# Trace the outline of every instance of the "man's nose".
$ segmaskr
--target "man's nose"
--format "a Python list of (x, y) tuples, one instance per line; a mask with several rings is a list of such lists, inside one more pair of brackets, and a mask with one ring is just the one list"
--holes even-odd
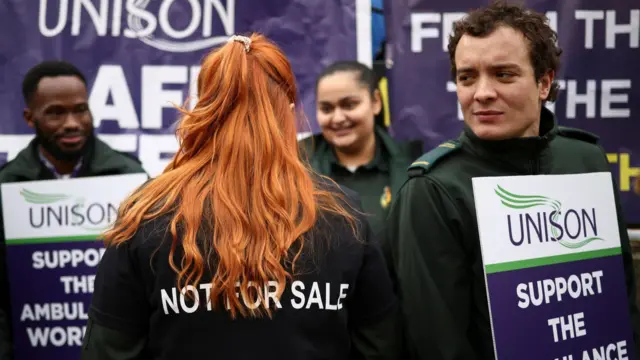
[(493, 82), (489, 79), (485, 78), (480, 78), (476, 85), (476, 90), (474, 96), (474, 100), (483, 103), (491, 101), (496, 99), (497, 95)]

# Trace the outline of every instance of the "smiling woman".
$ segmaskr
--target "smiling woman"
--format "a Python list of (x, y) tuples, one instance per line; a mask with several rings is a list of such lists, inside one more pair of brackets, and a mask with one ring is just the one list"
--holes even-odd
[(399, 188), (406, 179), (406, 170), (410, 163), (422, 153), (421, 142), (399, 143), (392, 139), (382, 126), (375, 123), (375, 117), (382, 109), (382, 101), (375, 72), (363, 64), (353, 61), (343, 61), (332, 64), (323, 70), (317, 79), (316, 87), (317, 119), (322, 133), (314, 137), (308, 138), (302, 142), (314, 170), (359, 193), (362, 201), (364, 211), (369, 214), (368, 219), (375, 233), (380, 230), (388, 207)]

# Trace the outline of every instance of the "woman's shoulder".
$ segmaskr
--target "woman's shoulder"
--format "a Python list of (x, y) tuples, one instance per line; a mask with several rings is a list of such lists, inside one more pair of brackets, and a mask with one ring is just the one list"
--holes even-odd
[(314, 181), (319, 189), (330, 193), (339, 201), (342, 206), (346, 206), (349, 208), (354, 208), (361, 211), (361, 202), (359, 194), (355, 191), (343, 185), (339, 184), (331, 179), (325, 176), (314, 174), (312, 174)]

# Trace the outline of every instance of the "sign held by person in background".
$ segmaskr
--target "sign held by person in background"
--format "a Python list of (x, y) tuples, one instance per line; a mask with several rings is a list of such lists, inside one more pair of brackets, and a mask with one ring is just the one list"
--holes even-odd
[(120, 203), (133, 191), (147, 180), (147, 174), (123, 175), (1, 184), (2, 205), (7, 253), (7, 263), (11, 295), (15, 359), (72, 359), (78, 357), (87, 321), (96, 269), (104, 252), (103, 242), (97, 239), (116, 219)]

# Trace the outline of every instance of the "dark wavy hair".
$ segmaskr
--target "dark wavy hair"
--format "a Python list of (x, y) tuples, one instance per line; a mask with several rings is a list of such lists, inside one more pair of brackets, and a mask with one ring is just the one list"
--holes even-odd
[[(462, 19), (456, 22), (452, 33), (449, 38), (448, 50), (450, 59), (452, 77), (455, 81), (457, 71), (455, 61), (456, 48), (463, 35), (467, 34), (474, 37), (481, 37), (489, 35), (500, 26), (508, 26), (522, 33), (529, 42), (529, 53), (536, 80), (540, 80), (549, 70), (557, 74), (560, 64), (560, 56), (563, 50), (556, 45), (557, 41), (557, 33), (549, 26), (547, 17), (543, 14), (525, 8), (521, 5), (509, 4), (501, 0), (491, 2), (488, 7), (472, 10)], [(559, 84), (554, 80), (546, 101), (555, 101), (559, 91)]]

